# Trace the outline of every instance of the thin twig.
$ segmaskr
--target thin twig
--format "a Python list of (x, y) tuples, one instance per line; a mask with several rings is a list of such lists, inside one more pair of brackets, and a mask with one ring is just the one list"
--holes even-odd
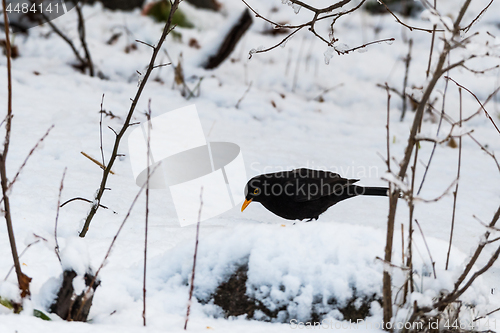
[(59, 246), (57, 236), (58, 222), (60, 206), (61, 196), (63, 188), (64, 180), (67, 169), (67, 166), (64, 170), (60, 185), (58, 199), (56, 213), (55, 224), (54, 229), (55, 249), (54, 249), (59, 262), (61, 262), (61, 259), (59, 251)]
[(343, 86), (344, 84), (345, 83), (340, 83), (332, 87), (325, 89), (318, 95), (312, 99), (310, 100), (320, 100), (323, 96), (324, 95), (331, 91)]
[[(49, 242), (48, 241), (48, 240), (36, 234), (33, 234), (33, 235), (37, 240), (34, 241), (28, 244), (18, 257), (21, 258), (31, 246), (36, 244), (41, 241)], [(3, 281), (6, 281), (14, 268), (15, 268), (15, 265), (12, 265)]]
[(430, 71), (432, 61), (432, 57), (434, 46), (436, 31), (437, 25), (435, 24), (434, 23), (433, 27), (430, 50), (429, 55), (428, 64), (426, 72), (426, 78), (428, 78)]
[(375, 259), (381, 261), (383, 264), (388, 266), (392, 268), (396, 268), (401, 270), (404, 271), (408, 271), (409, 269), (408, 267), (400, 266), (390, 262), (388, 262), (382, 258), (378, 256), (376, 256)]
[[(500, 86), (499, 86), (489, 95), (483, 103), (484, 108), (485, 107), (493, 97), (497, 96), (496, 95), (500, 90)], [(463, 120), (463, 122), (467, 122), (468, 121), (477, 115), (482, 111), (482, 107), (480, 106), (476, 112)]]
[(415, 201), (418, 201), (426, 203), (437, 202), (439, 201), (447, 195), (449, 194), (453, 187), (454, 185), (455, 187), (459, 179), (455, 179), (443, 192), (442, 194), (434, 198), (430, 199), (424, 199), (420, 197), (414, 197)]
[[(62, 208), (67, 204), (73, 201), (79, 200), (84, 201), (90, 203), (92, 203), (92, 201), (85, 198), (79, 197), (77, 197), (70, 199), (65, 202), (59, 206)], [(100, 207), (105, 209), (109, 209), (110, 208), (101, 204), (99, 204)], [(114, 211), (112, 212), (116, 214), (116, 212)]]
[[(89, 155), (82, 151), (81, 150), (81, 154), (86, 157), (90, 160), (96, 164), (102, 168), (100, 169), (106, 170), (106, 168), (102, 163), (97, 160), (93, 158)], [(112, 174), (116, 174), (114, 172), (110, 170), (109, 172)]]
[(300, 26), (295, 30), (284, 38), (283, 40), (271, 47), (264, 49), (255, 50), (255, 49), (250, 51), (248, 59), (251, 59), (254, 53), (262, 53), (267, 52), (276, 48), (281, 45), (282, 45), (288, 41), (294, 35), (303, 28), (306, 26)]
[(464, 28), (463, 27), (464, 32), (468, 32), (470, 29), (479, 19), (488, 9), (493, 2), (495, 0), (491, 0), (486, 7), (484, 7), (482, 11), (471, 21), (471, 23)]
[(147, 253), (148, 236), (149, 208), (149, 193), (150, 171), (150, 148), (151, 126), (151, 99), (149, 99), (148, 106), (148, 110), (147, 117), (148, 121), (147, 150), (147, 167), (146, 194), (146, 200), (145, 223), (145, 229), (144, 252), (144, 259), (143, 282), (143, 326), (146, 326), (146, 291)]
[[(86, 40), (85, 29), (85, 23), (81, 9), (77, 3), (75, 3), (75, 8), (78, 18), (78, 27), (77, 27), (81, 44), (84, 51), (84, 58), (80, 53), (70, 38), (65, 35), (51, 20), (50, 18), (40, 11), (39, 13), (43, 19), (39, 23), (47, 23), (58, 36), (59, 36), (69, 45), (77, 59), (80, 63), (81, 69), (84, 72), (86, 68), (89, 68), (89, 75), (94, 77), (94, 68), (88, 48)], [(29, 0), (32, 5), (36, 5), (35, 1)]]
[[(455, 189), (453, 193), (453, 204), (452, 217), (450, 233), (449, 242), (446, 261), (445, 270), (448, 270), (449, 260), (451, 249), (453, 239), (453, 235), (455, 223), (456, 208), (458, 188), (459, 186), (459, 181), (457, 181)], [(461, 179), (460, 178), (461, 163), (462, 147), (462, 138), (460, 135), (459, 140), (458, 165), (457, 170), (457, 180)], [(459, 86), (459, 116), (460, 118), (459, 123), (460, 128), (462, 124), (462, 90)]]
[[(22, 170), (25, 166), (30, 158), (38, 147), (44, 140), (47, 137), (54, 126), (53, 124), (46, 132), (37, 142), (35, 145), (30, 151), (25, 159), (19, 168), (16, 174), (13, 178), (13, 179), (9, 184), (9, 189), (11, 188), (16, 181), (20, 174)], [(2, 199), (1, 198), (0, 203)]]
[(42, 11), (39, 11), (40, 15), (44, 18), (45, 22), (50, 26), (55, 33), (59, 36), (69, 45), (78, 61), (84, 66), (86, 62), (79, 53), (71, 39), (66, 36), (51, 20), (51, 19), (46, 16)]
[(135, 41), (137, 42), (148, 46), (154, 50), (155, 48), (154, 46), (146, 42), (139, 40), (136, 39)]
[(420, 31), (431, 33), (434, 31), (442, 32), (445, 30), (439, 29), (438, 30), (432, 29), (428, 29), (412, 26), (409, 25), (400, 20), (398, 16), (393, 13), (390, 9), (385, 3), (384, 1), (380, 0), (378, 0), (385, 8), (396, 20), (398, 23), (407, 28), (411, 31), (415, 30)]
[(203, 187), (201, 187), (200, 194), (200, 206), (198, 214), (198, 218), (196, 232), (195, 251), (194, 249), (193, 265), (190, 284), (189, 298), (188, 301), (186, 317), (185, 321), (184, 330), (187, 330), (188, 320), (189, 320), (190, 310), (192, 302), (192, 298), (194, 287), (195, 272), (197, 255), (199, 238), (199, 230), (201, 218), (201, 214), (203, 205)]
[[(387, 157), (386, 161), (388, 172), (391, 172), (390, 159), (391, 155), (390, 154), (390, 107), (391, 93), (390, 95), (388, 84), (387, 86), (387, 82), (385, 85), (387, 93), (387, 106), (386, 127), (386, 141)], [(389, 187), (391, 188), (393, 183), (389, 183)]]
[(341, 50), (335, 49), (336, 52), (340, 55), (344, 55), (357, 50), (360, 49), (361, 49), (373, 44), (379, 44), (383, 42), (389, 43), (395, 41), (395, 38), (385, 38), (387, 39), (383, 39), (369, 42), (359, 46), (349, 49), (345, 50)]
[[(437, 142), (435, 142), (431, 151), (428, 162), (427, 162), (417, 193), (417, 195), (419, 195), (423, 187), (428, 172), (436, 150), (437, 146)], [(438, 125), (436, 133), (436, 137), (438, 136), (441, 128), (443, 119), (445, 114), (445, 105), (448, 86), (448, 82), (446, 79), (445, 83), (445, 87), (444, 90), (442, 103), (440, 116)]]
[(472, 91), (465, 87), (461, 85), (449, 76), (447, 76), (443, 77), (447, 80), (451, 80), (453, 82), (459, 87), (465, 90), (471, 94), (475, 99), (481, 107), (487, 117), (491, 122), (499, 134), (500, 134), (500, 130), (494, 121), (478, 98)]
[(401, 223), (401, 229), (402, 245), (402, 265), (404, 265), (404, 260), (405, 256), (404, 245), (405, 245), (404, 240), (404, 225), (405, 224)]
[[(291, 0), (291, 2), (305, 8), (314, 13), (313, 19), (304, 23), (296, 25), (284, 25), (273, 21), (261, 15), (244, 0), (241, 1), (254, 13), (256, 17), (260, 18), (271, 24), (274, 28), (294, 30), (278, 43), (271, 47), (261, 50), (256, 50), (254, 49), (249, 52), (249, 59), (252, 59), (253, 54), (267, 52), (274, 49), (283, 44), (304, 27), (308, 27), (308, 30), (319, 39), (325, 43), (330, 47), (334, 47), (334, 43), (338, 41), (333, 35), (333, 26), (338, 19), (343, 16), (351, 13), (359, 9), (363, 5), (366, 0), (363, 0), (351, 9), (331, 14), (327, 14), (334, 10), (338, 9), (351, 2), (351, 0), (343, 0), (324, 8), (316, 8), (299, 0)], [(316, 22), (324, 20), (332, 17), (331, 29), (331, 36), (328, 40), (316, 32), (315, 27)], [(339, 54), (347, 54), (351, 52), (368, 46), (375, 43), (379, 43), (383, 41), (394, 41), (393, 37), (388, 39), (370, 42), (354, 48), (346, 50), (334, 49)], [(320, 15), (326, 13), (326, 15)]]
[(499, 68), (500, 66), (500, 65), (493, 66), (485, 69), (480, 70), (476, 70), (468, 67), (469, 66), (462, 65), (462, 67), (466, 69), (468, 71), (475, 74), (483, 74), (489, 71), (491, 71)]
[(172, 64), (170, 63), (166, 63), (162, 64), (156, 65), (152, 68), (156, 69), (157, 68), (168, 66)]
[[(413, 282), (414, 284), (413, 273), (413, 217), (414, 219), (415, 197), (416, 169), (418, 157), (419, 149), (418, 143), (415, 148), (414, 160), (413, 164), (411, 168), (411, 187), (408, 195), (409, 217), (409, 238), (409, 253), (406, 266), (410, 268), (409, 272), (410, 292), (413, 293), (414, 289)], [(405, 292), (407, 292), (407, 288), (405, 288)], [(418, 131), (420, 134), (420, 127)], [(406, 296), (405, 299), (406, 302)]]
[[(100, 114), (99, 130), (100, 140), (100, 149), (102, 161), (101, 167), (104, 171), (105, 168), (104, 166), (105, 164), (105, 159), (103, 149), (103, 143), (102, 126), (103, 112), (104, 114), (103, 107), (104, 95), (103, 93), (101, 101)], [(87, 155), (83, 155), (85, 156), (89, 158), (91, 158)], [(83, 151), (82, 154), (84, 154)]]
[(435, 261), (433, 260), (431, 252), (426, 241), (426, 239), (422, 229), (417, 219), (415, 219), (415, 221), (418, 227), (423, 239), (425, 245), (430, 259), (433, 271), (433, 274), (435, 279), (437, 278), (435, 268)]
[(403, 121), (406, 113), (407, 106), (406, 91), (408, 82), (409, 66), (410, 68), (411, 58), (411, 54), (413, 42), (413, 38), (409, 40), (409, 45), (407, 57), (405, 59), (405, 75), (403, 83), (402, 101), (403, 103), (402, 108), (402, 112), (400, 120)]
[(487, 241), (486, 240), (486, 244), (490, 244), (495, 242), (499, 240), (500, 240), (500, 237), (497, 237), (497, 238)]
[(245, 91), (241, 98), (238, 100), (235, 106), (236, 109), (239, 109), (239, 106), (240, 104), (246, 96), (250, 90), (252, 86), (253, 82), (254, 81), (251, 81), (248, 87)]
[(116, 135), (114, 136), (118, 136), (118, 134), (112, 127), (108, 126), (108, 128)]
[(478, 317), (473, 320), (473, 322), (474, 322), (481, 319), (485, 318), (490, 315), (496, 312), (500, 311), (500, 307), (496, 309), (489, 312), (483, 316)]
[(80, 39), (81, 44), (83, 48), (85, 56), (86, 64), (89, 69), (89, 74), (92, 78), (94, 75), (94, 70), (93, 61), (92, 63), (90, 52), (89, 52), (86, 40), (85, 23), (79, 2), (75, 2), (75, 8), (78, 18), (78, 31)]
[(302, 57), (303, 50), (306, 39), (306, 35), (304, 35), (302, 39), (302, 41), (301, 45), (299, 49), (299, 52), (297, 56), (297, 62), (293, 78), (292, 89), (291, 91), (294, 92), (296, 88), (299, 74), (300, 62), (300, 61)]

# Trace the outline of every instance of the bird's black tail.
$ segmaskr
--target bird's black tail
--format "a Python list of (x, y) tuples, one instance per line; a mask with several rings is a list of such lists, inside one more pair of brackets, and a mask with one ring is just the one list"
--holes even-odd
[(366, 187), (356, 186), (356, 193), (359, 195), (379, 196), (388, 196), (389, 190), (388, 188), (384, 187)]

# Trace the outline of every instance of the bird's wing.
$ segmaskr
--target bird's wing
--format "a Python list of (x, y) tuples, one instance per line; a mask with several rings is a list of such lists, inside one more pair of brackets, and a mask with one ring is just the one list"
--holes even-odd
[(339, 174), (328, 171), (318, 170), (312, 170), (303, 168), (291, 171), (290, 177), (284, 185), (284, 189), (288, 195), (291, 195), (296, 202), (302, 202), (316, 200), (320, 199), (322, 197), (331, 195), (335, 193), (341, 195), (348, 185), (352, 184), (360, 180), (357, 179), (350, 179), (342, 178)]

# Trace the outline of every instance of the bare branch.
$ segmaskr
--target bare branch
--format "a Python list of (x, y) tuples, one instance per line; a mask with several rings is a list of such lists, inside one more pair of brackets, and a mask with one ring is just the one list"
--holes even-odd
[(330, 12), (343, 6), (349, 3), (352, 0), (343, 0), (336, 3), (330, 6), (321, 9), (313, 7), (299, 0), (289, 0), (293, 3), (300, 6), (305, 8), (317, 14), (328, 12)]
[(276, 48), (284, 43), (288, 40), (295, 34), (303, 28), (305, 27), (305, 25), (299, 27), (291, 33), (285, 37), (282, 41), (275, 45), (266, 49), (258, 50), (256, 50), (254, 49), (249, 52), (249, 59), (251, 59), (253, 55), (253, 54), (260, 53), (268, 52), (269, 51)]
[(400, 120), (403, 121), (404, 119), (407, 107), (406, 91), (408, 80), (409, 69), (411, 61), (411, 54), (413, 42), (413, 39), (410, 39), (409, 42), (408, 53), (405, 59), (405, 75), (403, 83), (402, 101), (403, 103), (401, 116)]
[(186, 318), (185, 321), (184, 330), (187, 330), (187, 328), (190, 312), (194, 287), (195, 272), (197, 256), (199, 237), (199, 230), (201, 218), (201, 214), (203, 205), (203, 187), (201, 187), (200, 194), (200, 206), (198, 214), (198, 218), (196, 232), (196, 237), (194, 254), (193, 259), (193, 266), (191, 276), (189, 296), (187, 308)]
[(449, 76), (448, 76), (443, 77), (447, 80), (451, 80), (453, 82), (459, 87), (465, 90), (471, 94), (475, 99), (481, 107), (484, 112), (495, 128), (500, 135), (500, 130), (492, 118), (474, 93), (467, 88), (461, 85)]
[(66, 36), (44, 13), (40, 11), (40, 15), (44, 18), (45, 22), (50, 26), (55, 33), (59, 36), (69, 45), (73, 52), (75, 56), (81, 64), (85, 64), (85, 61), (80, 54), (73, 43), (71, 39)]
[(136, 39), (135, 41), (137, 42), (145, 45), (148, 46), (154, 50), (155, 48), (156, 47), (146, 42), (139, 40)]
[(498, 65), (482, 70), (475, 70), (468, 67), (464, 65), (461, 66), (466, 69), (468, 71), (475, 74), (483, 74), (489, 71), (494, 70), (500, 67), (500, 65)]
[(63, 174), (60, 185), (58, 199), (56, 214), (54, 230), (55, 248), (55, 253), (60, 263), (61, 259), (59, 251), (59, 246), (57, 236), (58, 222), (60, 206), (61, 196), (63, 188), (64, 180), (67, 169), (68, 168), (65, 168)]
[[(42, 241), (48, 242), (48, 240), (36, 234), (33, 234), (33, 235), (36, 239), (36, 240), (28, 244), (18, 257), (21, 258), (27, 251), (31, 246), (36, 244)], [(15, 267), (15, 265), (12, 265), (3, 281), (6, 281), (10, 275), (12, 271)]]
[(485, 318), (490, 315), (496, 312), (500, 311), (500, 308), (498, 308), (489, 312), (483, 316), (478, 317), (473, 320), (473, 322), (474, 322), (481, 319)]
[(118, 134), (112, 127), (108, 126), (108, 127), (112, 132), (113, 130), (113, 132), (117, 137), (118, 135)]
[(12, 52), (9, 33), (10, 29), (9, 24), (9, 20), (7, 14), (7, 7), (6, 0), (2, 0), (5, 37), (5, 46), (7, 62), (7, 109), (5, 138), (3, 150), (0, 154), (0, 179), (3, 197), (4, 209), (4, 216), (5, 218), (12, 256), (18, 281), (18, 285), (21, 292), (21, 297), (24, 298), (30, 295), (30, 291), (29, 286), (31, 279), (22, 272), (17, 249), (13, 228), (10, 204), (8, 193), (9, 185), (7, 176), (6, 165), (7, 154), (9, 149), (10, 141), (12, 118), (12, 65), (11, 60)]
[(495, 0), (491, 0), (485, 8), (472, 20), (470, 24), (463, 28), (464, 32), (468, 32), (470, 29), (479, 19), (488, 9), (493, 2)]
[(38, 147), (44, 140), (47, 137), (54, 126), (55, 125), (51, 125), (44, 135), (40, 138), (33, 148), (30, 151), (18, 170), (12, 181), (9, 184), (9, 189), (11, 188), (19, 176), (22, 170), (25, 166), (30, 157), (32, 156), (34, 152)]
[[(332, 11), (341, 7), (351, 2), (351, 0), (346, 0), (340, 1), (330, 6), (323, 8), (316, 8), (301, 1), (297, 0), (290, 1), (293, 3), (303, 7), (314, 13), (313, 19), (307, 22), (297, 25), (286, 25), (280, 24), (262, 16), (255, 10), (244, 0), (241, 1), (254, 13), (257, 18), (260, 18), (271, 24), (273, 28), (284, 29), (294, 29), (294, 31), (288, 35), (282, 40), (273, 46), (262, 50), (256, 50), (254, 49), (249, 52), (249, 59), (252, 59), (253, 54), (267, 52), (283, 44), (304, 27), (309, 27), (309, 31), (330, 47), (334, 47), (334, 43), (339, 40), (333, 37), (333, 26), (338, 19), (343, 16), (353, 12), (361, 7), (366, 0), (362, 0), (359, 4), (349, 10), (343, 11), (337, 13), (320, 16), (320, 14), (332, 12)], [(315, 23), (328, 18), (332, 18), (331, 29), (331, 37), (329, 41), (316, 32), (315, 27)], [(342, 50), (334, 49), (339, 54), (347, 54), (351, 52), (368, 46), (377, 43), (385, 41), (393, 41), (393, 38), (392, 38), (370, 42), (348, 50)]]
[[(106, 167), (100, 162), (93, 158), (89, 155), (82, 151), (81, 154), (86, 157), (90, 160), (96, 164), (102, 168), (100, 169), (106, 170)], [(112, 174), (116, 174), (114, 172), (110, 170), (109, 172)]]
[(75, 2), (75, 8), (78, 18), (78, 31), (80, 39), (81, 44), (83, 48), (85, 56), (85, 63), (88, 68), (89, 68), (89, 74), (92, 78), (94, 75), (94, 68), (90, 53), (87, 46), (85, 28), (85, 23), (79, 2)]
[(250, 90), (252, 86), (253, 82), (254, 81), (251, 81), (248, 87), (245, 91), (241, 98), (238, 100), (235, 106), (236, 109), (239, 109), (239, 106), (242, 101), (248, 93)]
[(483, 107), (500, 91), (500, 86), (499, 86), (490, 94), (484, 102), (482, 106), (480, 106), (478, 110), (475, 113), (468, 117), (463, 120), (463, 122), (467, 122), (468, 121), (477, 115), (481, 112)]
[[(100, 140), (100, 149), (102, 161), (101, 167), (104, 171), (105, 167), (104, 166), (105, 164), (105, 159), (103, 150), (103, 146), (102, 127), (102, 121), (103, 113), (104, 113), (103, 109), (104, 93), (102, 96), (100, 112), (99, 132)], [(89, 158), (91, 158), (87, 155), (83, 155), (85, 156)]]
[[(70, 199), (65, 202), (59, 206), (62, 208), (67, 204), (73, 201), (79, 200), (84, 201), (90, 203), (92, 203), (92, 201), (81, 197), (77, 197)], [(108, 209), (110, 208), (101, 204), (99, 205), (101, 208)], [(113, 211), (114, 214), (117, 214), (117, 212)]]
[(415, 221), (418, 227), (423, 239), (425, 245), (430, 259), (433, 271), (434, 279), (437, 279), (435, 268), (435, 262), (432, 257), (432, 255), (427, 243), (425, 236), (421, 227), (418, 221), (418, 220), (415, 219)]
[(398, 16), (394, 14), (394, 12), (390, 10), (390, 8), (386, 5), (384, 1), (380, 0), (377, 1), (382, 4), (389, 13), (395, 18), (398, 23), (407, 28), (411, 31), (415, 30), (420, 31), (431, 33), (434, 31), (441, 32), (445, 31), (441, 29), (431, 29), (421, 28), (409, 25), (400, 20)]
[(431, 199), (425, 199), (418, 197), (413, 198), (417, 201), (420, 201), (426, 203), (436, 202), (440, 200), (447, 195), (448, 195), (453, 187), (454, 186), (456, 186), (458, 182), (458, 178), (457, 178), (450, 184), (442, 194), (435, 198)]
[(148, 121), (147, 144), (147, 168), (146, 191), (146, 200), (145, 223), (145, 228), (144, 251), (144, 256), (143, 279), (143, 311), (142, 315), (143, 319), (143, 326), (146, 326), (146, 291), (147, 261), (147, 252), (148, 236), (149, 214), (149, 195), (150, 173), (150, 149), (151, 127), (151, 99), (149, 99), (148, 106), (148, 110), (147, 117)]
[[(59, 36), (69, 45), (78, 61), (80, 62), (81, 70), (85, 72), (85, 68), (89, 68), (89, 75), (94, 77), (94, 69), (89, 50), (86, 42), (85, 29), (85, 24), (81, 9), (76, 2), (75, 7), (78, 19), (78, 31), (81, 44), (84, 51), (84, 57), (82, 57), (74, 44), (71, 39), (64, 34), (43, 12), (39, 12), (43, 19), (40, 21), (47, 23), (58, 36)], [(28, 0), (33, 4), (36, 3), (32, 0)]]
[[(455, 189), (453, 193), (453, 203), (452, 216), (450, 233), (448, 250), (447, 253), (447, 257), (445, 267), (446, 271), (448, 269), (450, 253), (453, 239), (453, 235), (455, 223), (456, 207), (458, 190), (459, 186), (459, 182), (457, 181)], [(460, 179), (461, 164), (462, 148), (462, 137), (459, 137), (459, 147), (458, 160), (457, 175), (456, 180)], [(462, 106), (463, 108), (462, 99), (462, 91), (459, 87), (459, 104), (460, 102), (459, 110), (459, 114), (460, 118), (459, 125), (460, 127), (462, 124)]]
[(145, 87), (150, 75), (154, 68), (156, 59), (162, 45), (171, 29), (173, 16), (179, 6), (180, 0), (175, 0), (172, 5), (167, 21), (164, 27), (163, 32), (158, 42), (157, 46), (153, 49), (153, 53), (146, 71), (137, 91), (130, 108), (122, 128), (116, 137), (111, 157), (104, 171), (100, 186), (97, 192), (95, 199), (97, 204), (92, 206), (87, 216), (82, 230), (79, 235), (81, 237), (85, 237), (91, 222), (99, 207), (100, 201), (104, 192), (109, 174), (118, 154), (118, 150), (121, 140), (130, 125), (131, 119), (137, 104)]
[(336, 52), (340, 55), (344, 55), (356, 50), (361, 49), (373, 44), (378, 44), (384, 42), (392, 42), (396, 39), (394, 38), (386, 38), (388, 39), (384, 39), (370, 42), (364, 44), (360, 46), (355, 47), (347, 50), (341, 50), (335, 49)]

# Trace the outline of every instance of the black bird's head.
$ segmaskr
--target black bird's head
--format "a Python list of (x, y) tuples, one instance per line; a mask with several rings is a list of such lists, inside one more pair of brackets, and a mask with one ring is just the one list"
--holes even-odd
[(261, 175), (255, 177), (248, 181), (245, 188), (245, 200), (242, 206), (241, 211), (243, 212), (249, 204), (253, 201), (257, 202), (261, 202), (264, 198), (263, 189), (263, 179), (260, 178), (265, 175)]

